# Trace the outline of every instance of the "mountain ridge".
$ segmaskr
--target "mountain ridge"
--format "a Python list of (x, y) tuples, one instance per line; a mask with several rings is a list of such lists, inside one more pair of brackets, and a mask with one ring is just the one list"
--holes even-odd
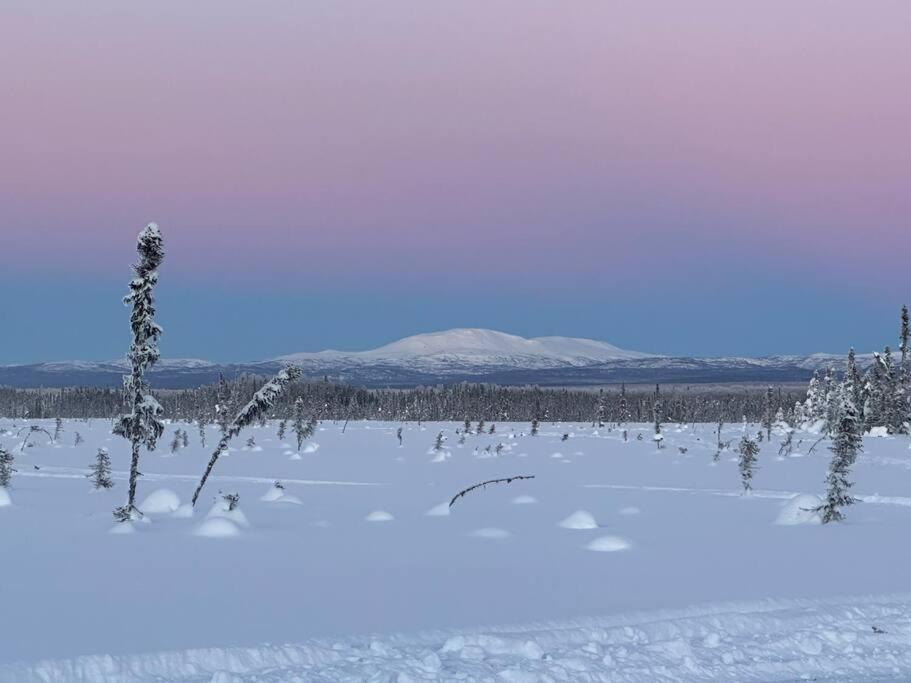
[[(703, 383), (707, 382), (804, 381), (816, 370), (841, 360), (840, 356), (825, 354), (706, 358), (660, 355), (622, 349), (600, 340), (557, 336), (529, 338), (483, 328), (456, 328), (448, 330), (412, 335), (369, 350), (301, 352), (261, 361), (222, 363), (190, 358), (163, 359), (148, 372), (150, 383), (157, 388), (182, 388), (215, 382), (221, 373), (228, 377), (243, 374), (270, 375), (287, 362), (299, 365), (308, 377), (323, 377), (367, 387), (399, 387), (467, 381), (503, 384), (531, 384), (577, 386), (626, 382)], [(0, 366), (0, 384), (22, 387), (119, 386), (128, 365), (126, 358), (100, 362), (70, 361)], [(861, 364), (870, 359), (862, 356)]]

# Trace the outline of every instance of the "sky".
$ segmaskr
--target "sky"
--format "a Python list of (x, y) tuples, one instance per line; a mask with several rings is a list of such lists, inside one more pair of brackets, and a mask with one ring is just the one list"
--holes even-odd
[(157, 290), (164, 356), (240, 361), (327, 348), (367, 349), (409, 334), (459, 327), (488, 327), (526, 336), (559, 335), (597, 338), (629, 349), (681, 355), (758, 355), (875, 349), (896, 341), (899, 306), (911, 300), (908, 272), (911, 218), (911, 2), (837, 0), (649, 2), (498, 0), (350, 2), (346, 0), (186, 1), (4, 0), (0, 3), (0, 363), (119, 358), (129, 345), (128, 312), (122, 305), (138, 233), (149, 220), (161, 225), (167, 253)]

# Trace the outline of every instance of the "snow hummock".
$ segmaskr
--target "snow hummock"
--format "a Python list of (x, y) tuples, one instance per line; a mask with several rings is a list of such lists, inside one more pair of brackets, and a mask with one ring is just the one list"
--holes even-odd
[(775, 524), (784, 525), (821, 524), (821, 515), (814, 510), (824, 503), (819, 496), (812, 494), (798, 494), (783, 504), (775, 520)]
[(167, 514), (176, 512), (180, 507), (181, 504), (179, 496), (172, 490), (166, 488), (162, 488), (154, 491), (148, 495), (140, 505), (139, 508), (144, 514)]
[(449, 516), (451, 508), (448, 501), (439, 504), (433, 507), (424, 514), (427, 516)]
[(370, 513), (364, 519), (369, 522), (383, 522), (394, 521), (394, 516), (390, 513), (382, 510), (378, 510)]
[(240, 530), (237, 524), (229, 519), (222, 517), (210, 517), (201, 523), (194, 531), (194, 535), (213, 538), (233, 537), (240, 534)]
[(512, 504), (519, 505), (535, 504), (539, 502), (535, 497), (528, 495), (523, 494), (516, 497), (511, 500)]
[(594, 529), (599, 527), (594, 517), (590, 512), (583, 510), (578, 510), (563, 520), (559, 525), (564, 528), (578, 530)]
[(586, 545), (587, 550), (602, 552), (613, 552), (626, 550), (631, 547), (629, 541), (619, 536), (607, 535), (595, 539)]

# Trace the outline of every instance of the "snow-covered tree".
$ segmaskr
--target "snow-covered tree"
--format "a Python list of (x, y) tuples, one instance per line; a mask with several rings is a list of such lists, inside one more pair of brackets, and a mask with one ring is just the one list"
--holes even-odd
[(826, 401), (825, 390), (817, 369), (813, 374), (808, 387), (806, 400), (803, 406), (803, 414), (808, 425), (825, 419), (826, 409)]
[(90, 466), (90, 474), (86, 476), (90, 478), (95, 489), (107, 489), (115, 486), (111, 477), (111, 465), (108, 451), (104, 448), (99, 448), (97, 453), (95, 462)]
[(774, 391), (772, 386), (768, 386), (765, 395), (765, 400), (763, 422), (763, 427), (766, 431), (766, 440), (770, 442), (771, 440), (771, 431), (774, 419), (773, 416), (773, 403)]
[(441, 430), (435, 439), (435, 443), (433, 449), (435, 452), (439, 452), (443, 450), (444, 446), (445, 438), (444, 434)]
[(656, 385), (653, 404), (654, 432), (653, 439), (656, 443), (659, 450), (661, 448), (664, 437), (662, 433), (662, 404), (660, 394), (660, 386)]
[(286, 433), (287, 425), (287, 419), (282, 419), (279, 423), (278, 428), (278, 432), (277, 434), (279, 441), (284, 441)]
[(596, 417), (596, 423), (599, 429), (604, 427), (605, 409), (604, 400), (603, 389), (599, 389), (599, 397), (597, 410)]
[(175, 432), (172, 440), (170, 444), (170, 450), (171, 454), (175, 454), (180, 448), (182, 443), (181, 434), (181, 430), (178, 428)]
[(157, 343), (162, 331), (160, 326), (154, 321), (155, 311), (153, 291), (158, 279), (157, 269), (162, 263), (164, 256), (161, 233), (157, 225), (151, 222), (138, 236), (137, 249), (140, 259), (133, 265), (134, 277), (130, 284), (130, 293), (123, 301), (131, 307), (131, 318), (132, 342), (128, 356), (131, 366), (131, 374), (124, 377), (124, 387), (131, 412), (121, 417), (115, 427), (114, 432), (130, 441), (132, 450), (127, 504), (114, 510), (114, 516), (119, 521), (128, 521), (140, 512), (135, 506), (136, 485), (139, 474), (139, 456), (141, 447), (153, 450), (165, 427), (159, 418), (163, 412), (159, 403), (151, 394), (144, 376), (146, 371), (160, 359)]
[(0, 447), (0, 487), (8, 488), (12, 475), (16, 471), (13, 467), (14, 457), (11, 452), (8, 451), (2, 447)]
[(63, 419), (59, 416), (55, 418), (55, 429), (53, 437), (54, 444), (58, 442), (63, 431)]
[(290, 384), (298, 379), (301, 375), (300, 369), (294, 366), (288, 366), (277, 374), (274, 378), (264, 385), (238, 413), (223, 434), (215, 450), (210, 459), (192, 498), (192, 505), (195, 506), (202, 489), (222, 452), (227, 448), (229, 442), (234, 438), (246, 427), (252, 424), (264, 413), (270, 410), (279, 396), (285, 391)]
[(821, 515), (823, 523), (842, 520), (844, 516), (841, 509), (856, 502), (849, 492), (852, 485), (848, 478), (850, 470), (856, 459), (857, 453), (862, 450), (862, 442), (861, 429), (853, 396), (853, 389), (850, 379), (846, 379), (845, 385), (840, 393), (841, 403), (838, 422), (833, 428), (833, 440), (830, 450), (834, 453), (828, 469), (826, 501), (817, 510)]
[(631, 417), (629, 406), (627, 399), (625, 383), (621, 383), (621, 387), (618, 408), (619, 417), (618, 423), (622, 425), (630, 421)]
[(84, 442), (84, 440), (80, 433), (77, 431), (75, 434), (74, 443), (74, 447), (78, 447), (80, 445)]
[(532, 419), (531, 426), (531, 436), (537, 436), (539, 429), (539, 422), (536, 416), (535, 418)]
[(756, 457), (759, 451), (759, 447), (757, 443), (745, 435), (741, 439), (738, 449), (739, 457), (739, 467), (744, 493), (752, 490), (751, 484), (755, 467)]
[(293, 410), (292, 427), (292, 432), (295, 434), (297, 443), (297, 451), (299, 452), (306, 437), (305, 435), (306, 431), (305, 415), (304, 400), (299, 396), (295, 401)]

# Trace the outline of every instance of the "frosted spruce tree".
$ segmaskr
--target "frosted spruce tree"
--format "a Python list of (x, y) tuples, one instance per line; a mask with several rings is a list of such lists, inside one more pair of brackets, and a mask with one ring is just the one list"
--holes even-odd
[(765, 398), (763, 421), (762, 425), (766, 432), (766, 440), (771, 443), (771, 430), (774, 422), (773, 413), (773, 401), (774, 391), (772, 386), (768, 386), (766, 391)]
[(842, 387), (838, 422), (833, 428), (833, 441), (830, 449), (833, 454), (826, 481), (827, 489), (825, 502), (816, 511), (820, 513), (823, 523), (842, 520), (844, 515), (841, 509), (857, 502), (849, 493), (852, 485), (848, 478), (857, 455), (862, 449), (862, 441), (861, 428), (854, 402), (850, 377), (847, 377)]
[(911, 324), (909, 324), (909, 311), (906, 304), (901, 310), (900, 346), (899, 344), (900, 355), (899, 378), (897, 390), (897, 408), (900, 414), (901, 428), (901, 433), (906, 433), (910, 430), (907, 425), (911, 422), (911, 345)]
[(151, 222), (138, 236), (137, 249), (139, 256), (137, 263), (133, 265), (134, 277), (129, 286), (131, 291), (123, 301), (132, 308), (130, 319), (132, 334), (132, 342), (128, 356), (132, 372), (123, 379), (127, 405), (131, 407), (131, 412), (121, 417), (113, 429), (114, 433), (127, 439), (131, 444), (131, 463), (127, 504), (114, 510), (114, 518), (119, 521), (127, 521), (141, 514), (135, 506), (136, 485), (139, 474), (140, 448), (145, 447), (148, 451), (154, 448), (164, 429), (160, 417), (163, 411), (159, 403), (151, 394), (144, 373), (159, 360), (160, 355), (157, 344), (162, 331), (154, 319), (155, 313), (153, 291), (158, 279), (157, 269), (162, 263), (164, 255), (161, 233), (157, 225)]
[(104, 448), (99, 448), (96, 457), (96, 461), (90, 467), (90, 474), (86, 476), (90, 478), (95, 489), (108, 489), (114, 486), (111, 476), (111, 464), (108, 451)]
[(217, 446), (210, 459), (192, 498), (192, 503), (194, 507), (205, 484), (220, 455), (227, 449), (229, 442), (239, 434), (244, 428), (253, 424), (264, 414), (270, 410), (279, 396), (285, 391), (290, 384), (300, 378), (301, 374), (300, 369), (294, 366), (288, 366), (281, 371), (258, 391), (254, 395), (252, 399), (238, 413), (230, 423), (222, 435)]
[(315, 430), (315, 426), (312, 419), (305, 421), (305, 407), (303, 398), (299, 397), (295, 400), (292, 421), (292, 432), (295, 434), (298, 452), (299, 453), (304, 441), (311, 437)]
[(653, 404), (654, 422), (654, 432), (653, 439), (656, 443), (658, 449), (662, 449), (662, 443), (664, 439), (662, 432), (662, 405), (660, 393), (660, 386), (656, 385)]
[(745, 493), (752, 490), (751, 484), (754, 472), (756, 460), (759, 450), (758, 444), (745, 435), (741, 439), (738, 449), (739, 457), (739, 467), (743, 488)]
[(13, 454), (0, 446), (0, 487), (7, 488), (11, 481), (12, 475), (16, 470), (13, 468), (14, 458)]

